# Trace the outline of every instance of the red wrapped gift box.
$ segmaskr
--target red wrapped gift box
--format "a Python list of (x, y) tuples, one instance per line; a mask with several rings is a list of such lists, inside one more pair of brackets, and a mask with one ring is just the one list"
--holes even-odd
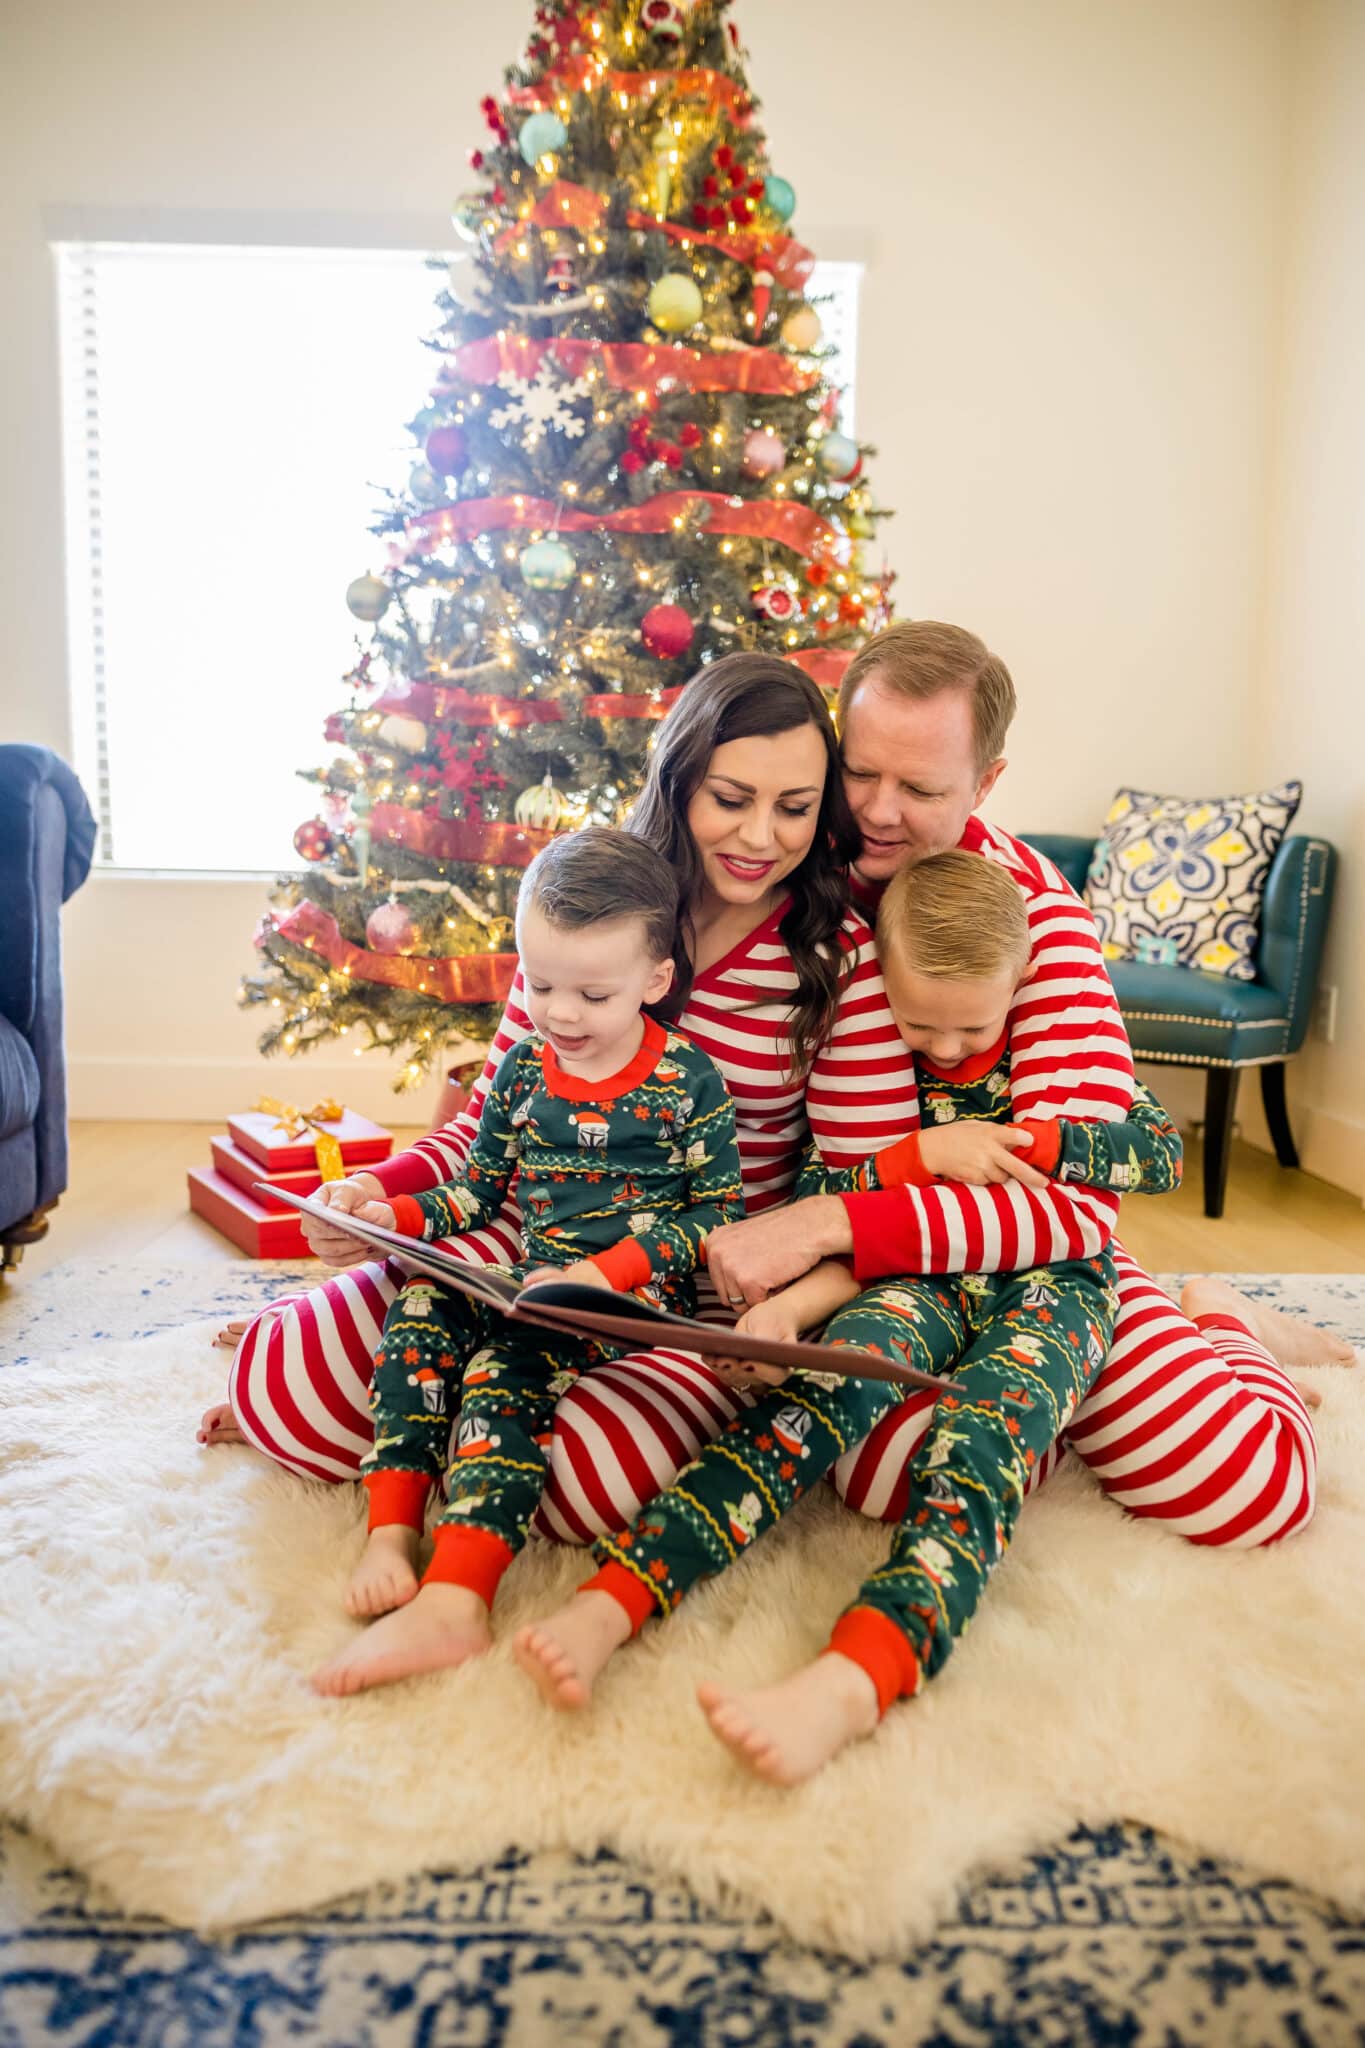
[[(307, 1169), (316, 1165), (316, 1148), (311, 1127), (292, 1137), (271, 1111), (246, 1111), (228, 1118), (228, 1130), (235, 1144), (267, 1170), (265, 1175)], [(337, 1138), (347, 1170), (388, 1158), (393, 1146), (392, 1132), (347, 1108), (339, 1120), (320, 1123), (319, 1129)]]
[(214, 1169), (192, 1169), (188, 1171), (189, 1207), (252, 1257), (286, 1259), (311, 1257), (297, 1212), (278, 1213), (265, 1206), (263, 1202)]
[(321, 1185), (322, 1175), (315, 1159), (309, 1167), (295, 1171), (281, 1170), (267, 1173), (260, 1163), (226, 1136), (216, 1136), (210, 1141), (214, 1168), (220, 1176), (265, 1204), (274, 1213), (297, 1215), (287, 1204), (274, 1201), (256, 1191), (267, 1179), (270, 1186), (284, 1188), (298, 1195), (310, 1195)]

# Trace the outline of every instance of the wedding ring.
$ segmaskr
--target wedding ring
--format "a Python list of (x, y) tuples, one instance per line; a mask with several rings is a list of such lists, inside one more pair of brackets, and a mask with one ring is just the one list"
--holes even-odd
[(744, 1296), (731, 1295), (727, 1298), (730, 1306), (736, 1308), (740, 1308), (746, 1305)]

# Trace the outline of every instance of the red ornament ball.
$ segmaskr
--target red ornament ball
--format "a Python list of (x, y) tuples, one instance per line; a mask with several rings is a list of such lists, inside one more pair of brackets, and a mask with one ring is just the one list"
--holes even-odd
[(451, 423), (434, 428), (426, 439), (424, 452), (427, 464), (437, 475), (452, 476), (460, 474), (468, 463), (468, 449), (465, 431), (457, 424)]
[(323, 861), (332, 852), (334, 844), (333, 835), (321, 819), (315, 818), (302, 823), (293, 836), (293, 844), (296, 852), (304, 859), (311, 862)]
[(682, 607), (674, 604), (661, 604), (653, 607), (645, 614), (641, 624), (641, 636), (647, 649), (662, 659), (676, 658), (691, 646), (695, 629), (692, 619)]
[(374, 910), (365, 924), (367, 945), (374, 951), (388, 955), (408, 954), (415, 950), (417, 942), (416, 930), (408, 913), (396, 900), (392, 899)]

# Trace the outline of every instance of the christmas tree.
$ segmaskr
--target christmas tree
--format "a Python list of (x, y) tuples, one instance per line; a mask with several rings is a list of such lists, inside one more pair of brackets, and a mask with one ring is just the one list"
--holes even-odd
[(336, 756), (313, 772), (320, 810), (294, 837), (308, 870), (282, 879), (256, 937), (263, 965), (242, 996), (273, 1011), (261, 1050), (297, 1053), (344, 1033), (408, 1055), (397, 1085), (415, 1086), (446, 1047), (489, 1035), (514, 972), (513, 915), (520, 873), (554, 830), (619, 817), (638, 785), (655, 724), (699, 666), (740, 647), (787, 656), (831, 690), (858, 643), (888, 618), (889, 577), (869, 578), (862, 557), (876, 522), (859, 446), (838, 428), (838, 396), (822, 372), (821, 315), (805, 294), (814, 258), (790, 233), (794, 189), (771, 169), (728, 0), (544, 0), (522, 61), (481, 104), (489, 140), (470, 157), (481, 184), (455, 206), (463, 249), (443, 278), (430, 393), (411, 424), (417, 454), (407, 485), (377, 521), (384, 562), (349, 585), (346, 603), (375, 630), (347, 680), (351, 698), (324, 728)]

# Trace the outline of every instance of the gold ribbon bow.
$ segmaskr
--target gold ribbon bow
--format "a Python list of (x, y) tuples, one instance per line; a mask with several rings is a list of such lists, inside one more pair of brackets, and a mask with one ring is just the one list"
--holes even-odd
[(317, 1163), (323, 1182), (345, 1178), (346, 1171), (340, 1142), (334, 1133), (321, 1128), (322, 1124), (339, 1122), (345, 1114), (344, 1106), (330, 1098), (321, 1100), (306, 1111), (273, 1097), (263, 1096), (254, 1104), (255, 1110), (276, 1116), (275, 1128), (282, 1129), (292, 1140), (300, 1137), (306, 1128), (313, 1133)]

